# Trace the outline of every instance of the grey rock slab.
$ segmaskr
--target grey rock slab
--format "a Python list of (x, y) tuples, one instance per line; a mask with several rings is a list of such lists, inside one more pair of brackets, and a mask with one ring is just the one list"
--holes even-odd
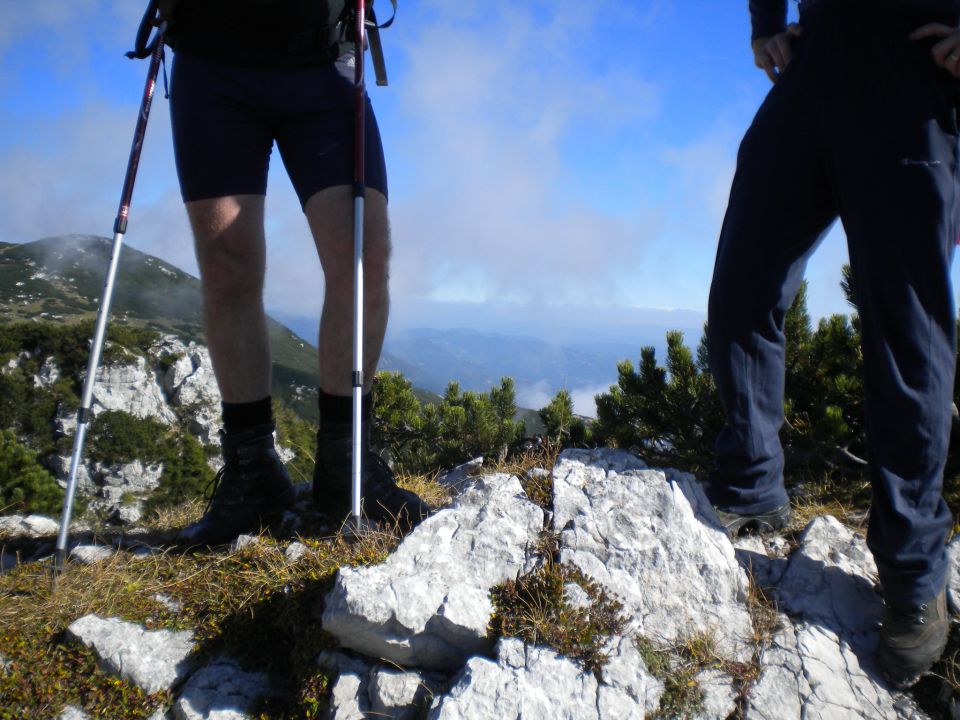
[(482, 466), (484, 458), (479, 456), (448, 471), (440, 475), (437, 479), (438, 483), (455, 495), (463, 491), (470, 483), (474, 479), (474, 475)]
[(327, 650), (320, 653), (316, 660), (317, 665), (325, 670), (333, 679), (330, 689), (329, 704), (329, 720), (362, 720), (368, 716), (369, 706), (367, 687), (370, 665), (363, 660), (338, 651)]
[(867, 718), (871, 720), (924, 717), (911, 698), (890, 688), (881, 676), (875, 658), (878, 641), (878, 627), (883, 615), (883, 602), (874, 590), (876, 568), (863, 537), (830, 516), (819, 516), (808, 524), (776, 590), (780, 608), (790, 614), (780, 616), (781, 628), (760, 655), (760, 675), (747, 700), (745, 717), (765, 720), (819, 717)]
[(78, 545), (70, 550), (69, 556), (72, 560), (88, 565), (94, 564), (110, 558), (115, 554), (114, 548), (106, 546), (90, 545)]
[(439, 675), (400, 670), (388, 667), (379, 667), (370, 672), (367, 683), (367, 694), (371, 716), (393, 720), (416, 720), (423, 708), (444, 684), (444, 679)]
[(699, 484), (690, 475), (671, 470), (650, 469), (638, 458), (621, 450), (564, 450), (554, 467), (554, 529), (560, 532), (560, 561), (573, 564), (620, 599), (635, 631), (660, 645), (672, 645), (700, 632), (711, 635), (721, 656), (745, 662), (752, 656), (753, 629), (747, 607), (748, 579)]
[(363, 720), (370, 717), (370, 709), (364, 686), (364, 677), (354, 673), (341, 673), (334, 682), (330, 690), (329, 705), (329, 714), (330, 720)]
[(767, 588), (774, 586), (780, 581), (786, 569), (787, 560), (770, 549), (768, 545), (760, 536), (750, 534), (736, 538), (733, 542), (735, 553), (739, 563), (760, 587)]
[(584, 671), (579, 665), (547, 648), (529, 647), (516, 638), (504, 638), (497, 644), (497, 661), (479, 657), (471, 658), (455, 681), (450, 692), (435, 702), (428, 716), (429, 720), (501, 720), (505, 718), (522, 718), (526, 720), (604, 720), (614, 718), (629, 720), (642, 720), (646, 713), (643, 703), (628, 699), (627, 694), (609, 698), (607, 704), (601, 704), (600, 685), (593, 673)]
[(834, 632), (820, 625), (799, 622), (795, 626), (786, 616), (782, 620), (784, 626), (761, 655), (761, 674), (747, 695), (744, 717), (748, 720), (800, 720), (804, 718), (843, 718), (873, 720), (910, 720), (926, 717), (909, 696), (890, 690), (878, 677), (876, 672), (853, 647)]
[(232, 661), (219, 660), (201, 668), (189, 678), (173, 708), (173, 717), (177, 720), (248, 720), (257, 702), (262, 698), (275, 693), (267, 676), (262, 673), (245, 671)]
[(664, 683), (649, 673), (633, 638), (620, 636), (609, 639), (604, 648), (608, 659), (600, 671), (600, 684), (598, 690), (598, 707), (600, 720), (608, 718), (636, 717), (638, 711), (644, 714), (650, 714), (657, 710), (664, 687)]
[(863, 537), (844, 526), (833, 516), (819, 516), (811, 521), (800, 536), (800, 545), (792, 555), (786, 570), (777, 588), (777, 595), (783, 610), (812, 621), (821, 621), (828, 627), (846, 634), (861, 634), (875, 630), (883, 616), (883, 601), (875, 591), (876, 567)]
[(0, 517), (0, 536), (9, 537), (24, 537), (33, 538), (56, 535), (59, 529), (59, 524), (56, 520), (40, 515), (12, 515), (10, 516)]
[(375, 566), (340, 569), (333, 590), (327, 595), (322, 627), (337, 637), (343, 646), (408, 667), (439, 670), (456, 670), (472, 655), (489, 650), (487, 627), (493, 608), (489, 595), (490, 588), (533, 567), (535, 543), (542, 528), (543, 511), (527, 499), (517, 477), (502, 475), (481, 476), (453, 505), (432, 515), (409, 534), (385, 562)]
[(736, 709), (738, 693), (732, 676), (720, 670), (708, 668), (695, 675), (695, 680), (703, 695), (703, 707), (695, 716), (695, 720), (725, 720), (733, 714)]
[(67, 635), (93, 650), (97, 656), (99, 665), (106, 671), (133, 683), (146, 692), (152, 693), (171, 688), (191, 671), (192, 632), (188, 631), (147, 630), (137, 624), (114, 618), (104, 618), (91, 614), (76, 620), (68, 627)]

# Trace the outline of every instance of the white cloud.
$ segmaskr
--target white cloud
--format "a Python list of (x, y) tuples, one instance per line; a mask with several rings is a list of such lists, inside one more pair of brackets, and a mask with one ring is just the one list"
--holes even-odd
[(571, 51), (604, 15), (605, 6), (551, 5), (547, 10), (514, 4), (446, 3), (423, 9), (424, 23), (402, 43), (410, 70), (400, 103), (402, 131), (393, 158), (416, 168), (414, 184), (394, 188), (393, 223), (396, 239), (394, 280), (399, 293), (447, 299), (528, 301), (538, 299), (620, 302), (624, 299), (615, 280), (619, 267), (635, 263), (656, 225), (638, 200), (637, 207), (615, 215), (598, 209), (595, 199), (600, 190), (584, 183), (565, 151), (572, 145), (602, 145), (616, 134), (657, 115), (660, 96), (655, 86), (618, 67), (608, 71), (581, 53)]

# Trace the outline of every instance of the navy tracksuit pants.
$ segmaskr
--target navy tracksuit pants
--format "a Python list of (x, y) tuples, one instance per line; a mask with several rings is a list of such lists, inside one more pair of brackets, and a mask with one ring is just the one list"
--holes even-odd
[(778, 435), (784, 419), (784, 317), (800, 285), (807, 259), (838, 215), (846, 232), (855, 294), (862, 323), (868, 444), (873, 497), (868, 536), (888, 602), (913, 605), (932, 599), (944, 585), (947, 567), (944, 543), (952, 518), (941, 492), (950, 430), (956, 344), (956, 320), (949, 271), (958, 232), (958, 173), (957, 81), (935, 65), (929, 52), (933, 41), (911, 42), (908, 32), (932, 20), (956, 21), (902, 5), (862, 0), (818, 3), (801, 12), (802, 35), (794, 41), (792, 61), (765, 100), (741, 144), (729, 204), (721, 232), (708, 310), (708, 344), (711, 370), (718, 386), (727, 422), (717, 441), (717, 474), (708, 492), (716, 505), (737, 512), (762, 512), (784, 505), (783, 454)]

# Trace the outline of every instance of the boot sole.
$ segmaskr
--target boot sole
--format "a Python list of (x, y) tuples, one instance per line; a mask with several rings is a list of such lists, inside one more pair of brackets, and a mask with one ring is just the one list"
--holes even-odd
[(716, 513), (721, 524), (731, 539), (737, 537), (744, 530), (753, 531), (759, 534), (766, 534), (781, 530), (789, 524), (791, 512), (788, 504), (765, 513), (742, 515), (732, 513), (716, 508)]

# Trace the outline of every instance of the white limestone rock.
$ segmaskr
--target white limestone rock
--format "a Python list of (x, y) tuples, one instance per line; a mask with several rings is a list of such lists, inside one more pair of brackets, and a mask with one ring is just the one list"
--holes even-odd
[(371, 665), (362, 660), (338, 651), (327, 650), (320, 653), (316, 660), (317, 665), (325, 670), (333, 679), (330, 691), (329, 706), (329, 720), (363, 720), (368, 717), (369, 705), (367, 694), (367, 680)]
[(392, 720), (415, 720), (420, 716), (421, 708), (426, 706), (443, 684), (443, 678), (433, 674), (399, 670), (381, 666), (371, 671), (368, 678), (366, 692), (368, 700), (370, 716)]
[(882, 678), (875, 657), (878, 641), (878, 629), (883, 613), (883, 602), (874, 591), (875, 565), (863, 538), (828, 515), (813, 519), (801, 535), (801, 544), (793, 554), (776, 592), (781, 608), (792, 614), (780, 618), (781, 628), (760, 656), (760, 677), (746, 698), (745, 717), (749, 720), (788, 720), (815, 717), (861, 718), (872, 720), (925, 717), (910, 697), (892, 690)]
[[(50, 468), (57, 479), (58, 485), (62, 488), (66, 488), (69, 477), (71, 460), (70, 456), (52, 456), (50, 463)], [(98, 488), (98, 484), (94, 480), (87, 463), (81, 462), (77, 468), (77, 489), (81, 492), (93, 492)], [(71, 434), (75, 428), (64, 434)]]
[(482, 466), (484, 458), (479, 456), (448, 471), (442, 474), (437, 478), (437, 482), (455, 496), (461, 493), (470, 483), (474, 479), (474, 475)]
[(229, 660), (220, 660), (201, 668), (189, 678), (173, 708), (173, 717), (177, 720), (251, 720), (255, 704), (262, 698), (274, 693), (267, 676), (262, 673), (244, 671), (235, 663)]
[(59, 524), (56, 520), (40, 515), (12, 515), (0, 517), (0, 537), (17, 537), (36, 538), (57, 535), (59, 528)]
[(173, 356), (178, 358), (168, 368), (162, 378), (163, 387), (172, 406), (190, 409), (188, 426), (191, 432), (198, 436), (203, 444), (216, 444), (221, 423), (220, 395), (208, 349), (194, 343), (185, 346), (176, 336), (165, 336), (152, 351), (159, 358)]
[(74, 621), (68, 628), (67, 635), (95, 651), (101, 669), (131, 682), (149, 694), (171, 688), (188, 674), (191, 668), (192, 631), (149, 631), (137, 624), (124, 621), (117, 618), (104, 618), (91, 614)]
[(828, 627), (849, 635), (858, 635), (872, 632), (879, 626), (884, 610), (883, 601), (875, 590), (877, 571), (872, 556), (867, 547), (865, 539), (844, 526), (833, 516), (820, 516), (810, 522), (800, 537), (800, 546), (793, 554), (777, 589), (777, 595), (783, 610), (811, 621), (820, 621)]
[(125, 492), (150, 492), (158, 487), (165, 467), (160, 463), (147, 464), (140, 460), (134, 460), (130, 462), (110, 465), (99, 463), (94, 464), (95, 473), (99, 476), (99, 484), (114, 487), (120, 488)]
[(482, 477), (451, 506), (433, 514), (408, 535), (386, 562), (372, 567), (341, 568), (324, 610), (323, 628), (337, 637), (342, 645), (373, 657), (381, 657), (406, 667), (442, 670), (457, 670), (469, 656), (488, 650), (487, 626), (493, 610), (488, 591), (494, 586), (534, 566), (533, 548), (543, 525), (543, 511), (527, 499), (517, 478), (501, 474)]
[(69, 556), (71, 560), (87, 565), (92, 565), (112, 557), (115, 553), (114, 548), (106, 546), (90, 545), (78, 545), (70, 550)]
[(246, 548), (260, 544), (261, 540), (258, 536), (246, 534), (241, 534), (230, 544), (230, 553), (236, 553)]
[(50, 356), (45, 359), (38, 372), (33, 378), (33, 383), (35, 387), (44, 388), (48, 388), (58, 382), (61, 376), (61, 371), (53, 356)]
[(598, 698), (599, 720), (634, 717), (639, 709), (641, 716), (650, 714), (657, 710), (664, 687), (663, 682), (650, 674), (632, 637), (615, 637), (608, 640), (603, 648), (608, 660), (600, 670), (600, 684), (598, 690)]
[(94, 387), (92, 411), (95, 416), (105, 410), (117, 410), (127, 412), (139, 418), (153, 418), (165, 424), (173, 424), (177, 418), (168, 405), (163, 392), (152, 369), (148, 367), (146, 357), (134, 356), (129, 363), (120, 365), (101, 365), (97, 373), (97, 380)]
[(289, 563), (294, 564), (298, 562), (311, 551), (309, 549), (304, 543), (294, 541), (288, 545), (284, 552), (284, 556)]
[(602, 450), (567, 450), (560, 455), (554, 471), (554, 528), (561, 533), (560, 561), (570, 563), (614, 593), (623, 604), (633, 630), (659, 645), (670, 646), (700, 632), (712, 635), (721, 656), (742, 662), (752, 656), (753, 626), (745, 603), (749, 585), (745, 572), (738, 563), (734, 552), (699, 484), (689, 474), (650, 469), (637, 457), (622, 451)]
[(152, 595), (152, 599), (174, 614), (179, 614), (182, 610), (182, 603), (167, 595), (159, 593)]
[(783, 617), (784, 626), (761, 655), (761, 674), (746, 699), (745, 720), (800, 720), (804, 718), (843, 718), (871, 720), (915, 719), (925, 717), (909, 696), (890, 690), (881, 680), (873, 664), (873, 654), (877, 645), (855, 648), (830, 628), (801, 621), (793, 625), (789, 618)]
[(735, 686), (733, 677), (719, 669), (708, 668), (698, 673), (694, 678), (703, 695), (703, 707), (695, 716), (695, 720), (725, 720), (733, 714), (736, 708), (738, 692)]
[(370, 706), (364, 688), (364, 678), (356, 673), (341, 673), (331, 687), (329, 700), (330, 714), (330, 720), (364, 720), (370, 716)]
[(435, 701), (428, 718), (432, 720), (501, 720), (505, 718), (522, 718), (526, 720), (606, 720), (612, 718), (627, 720), (642, 720), (649, 709), (646, 705), (646, 691), (634, 691), (635, 698), (626, 692), (601, 697), (601, 685), (592, 673), (584, 671), (579, 665), (547, 648), (529, 647), (517, 638), (504, 638), (497, 644), (497, 661), (480, 657), (471, 658), (457, 678), (449, 693)]
[(762, 588), (769, 588), (774, 586), (780, 581), (787, 567), (787, 560), (784, 556), (785, 552), (775, 541), (783, 538), (763, 538), (754, 534), (749, 534), (734, 539), (733, 544), (738, 561), (755, 583)]

